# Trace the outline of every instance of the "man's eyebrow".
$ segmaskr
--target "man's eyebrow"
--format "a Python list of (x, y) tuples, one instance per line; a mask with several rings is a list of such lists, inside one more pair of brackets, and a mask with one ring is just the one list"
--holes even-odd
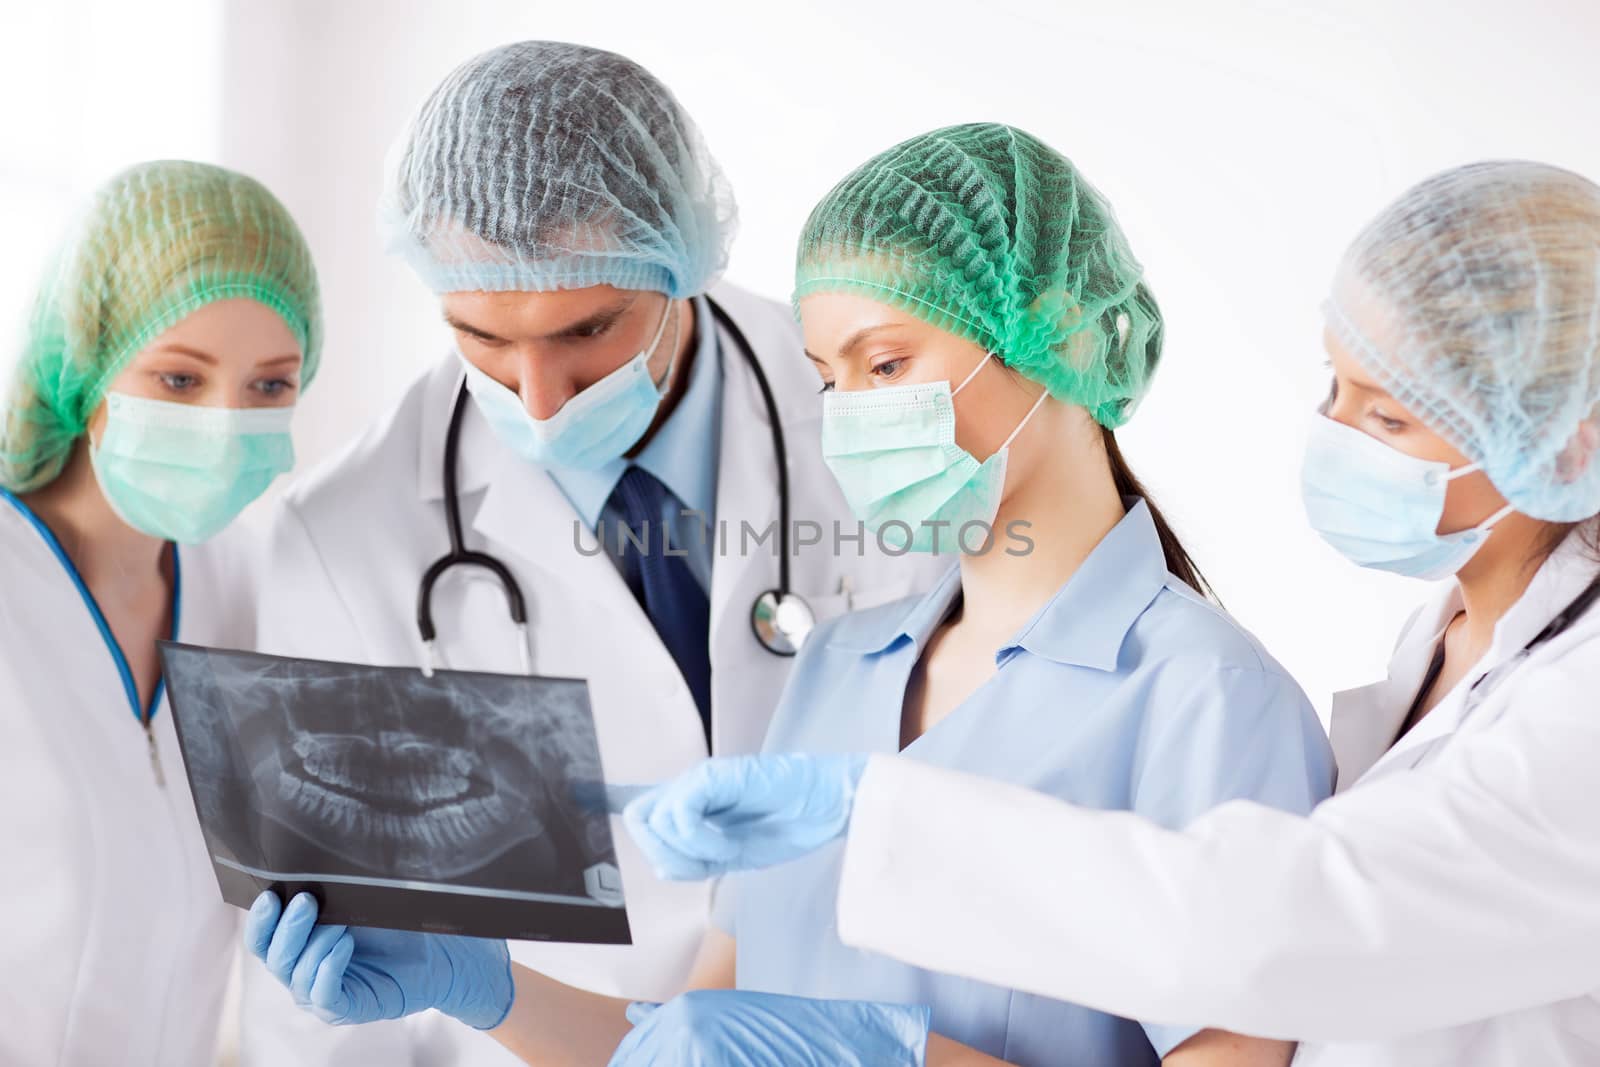
[[(582, 318), (548, 333), (543, 339), (556, 340), (591, 334), (603, 330), (616, 322), (633, 304), (636, 298), (624, 298), (616, 303), (592, 312)], [(502, 342), (506, 339), (472, 324), (447, 310), (443, 313), (445, 322), (454, 329), (488, 342)]]
[(546, 339), (560, 339), (591, 334), (604, 329), (615, 323), (633, 304), (637, 298), (624, 298), (613, 305), (599, 309), (580, 319), (546, 335)]
[(446, 310), (444, 314), (444, 320), (451, 328), (483, 340), (493, 342), (505, 340), (496, 335), (473, 325)]

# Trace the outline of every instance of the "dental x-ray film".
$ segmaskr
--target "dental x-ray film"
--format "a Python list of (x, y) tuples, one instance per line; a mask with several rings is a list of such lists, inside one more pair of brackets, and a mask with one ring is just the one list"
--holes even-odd
[(611, 830), (604, 806), (583, 800), (603, 778), (586, 682), (572, 679), (444, 671), (426, 677), (420, 670), (288, 658), (162, 642), (161, 651), (172, 711), (196, 808), (223, 898), (246, 909), (262, 889), (272, 888), (286, 899), (303, 890), (318, 897), (324, 922), (527, 940), (627, 944), (631, 939)]

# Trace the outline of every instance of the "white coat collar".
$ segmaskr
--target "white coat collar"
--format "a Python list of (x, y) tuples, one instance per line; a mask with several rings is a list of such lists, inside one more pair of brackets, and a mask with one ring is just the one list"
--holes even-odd
[[(1463, 699), (1445, 699), (1396, 744), (1395, 737), (1414, 699), (1443, 630), (1463, 606), (1458, 585), (1452, 580), (1437, 591), (1404, 628), (1385, 681), (1335, 695), (1330, 723), (1330, 737), (1339, 769), (1337, 788), (1341, 790), (1380, 765), (1404, 759), (1406, 753), (1455, 732), (1467, 707)], [(1575, 529), (1542, 564), (1522, 596), (1498, 622), (1488, 651), (1452, 692), (1458, 698), (1482, 675), (1514, 656), (1592, 580), (1598, 568)]]

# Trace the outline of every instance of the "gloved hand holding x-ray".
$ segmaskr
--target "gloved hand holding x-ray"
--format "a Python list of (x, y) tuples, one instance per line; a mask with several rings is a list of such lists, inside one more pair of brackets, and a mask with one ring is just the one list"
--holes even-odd
[(354, 665), (162, 644), (165, 676), (195, 804), (223, 897), (245, 908), (266, 888), (287, 900), (303, 890), (317, 896), (325, 922), (487, 937), (628, 944), (630, 936), (608, 816), (582, 796), (603, 779), (585, 682), (566, 679)]
[(260, 894), (246, 915), (243, 933), (245, 947), (289, 990), (296, 1003), (333, 1025), (366, 1023), (436, 1009), (479, 1029), (491, 1029), (504, 1020), (515, 992), (508, 949), (504, 940), (322, 924), (317, 924), (317, 902), (307, 894), (296, 895), (286, 906), (271, 891)]
[(794, 860), (842, 835), (847, 828), (856, 788), (866, 764), (866, 755), (771, 754), (710, 759), (671, 781), (630, 799), (623, 811), (627, 827), (660, 878), (679, 880), (702, 880), (734, 871), (756, 869)]

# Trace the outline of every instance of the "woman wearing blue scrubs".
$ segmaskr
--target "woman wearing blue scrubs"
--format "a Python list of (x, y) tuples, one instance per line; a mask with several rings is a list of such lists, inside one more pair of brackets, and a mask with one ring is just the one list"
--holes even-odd
[(161, 680), (158, 638), (248, 648), (254, 628), (248, 563), (212, 537), (293, 460), (287, 425), (300, 389), (316, 369), (319, 331), (317, 284), (308, 248), (288, 212), (263, 186), (241, 175), (199, 163), (164, 161), (133, 166), (101, 186), (44, 283), (0, 415), (0, 723), (0, 827), (8, 873), (0, 994), (0, 1063), (180, 1067), (214, 1063), (218, 1018), (235, 947), (236, 916), (220, 901), (196, 820)]
[[(1328, 741), (1301, 690), (1250, 636), (1203, 596), (1194, 566), (1123, 461), (1113, 435), (1144, 393), (1161, 353), (1161, 316), (1108, 206), (1059, 153), (1017, 129), (987, 123), (937, 131), (900, 144), (849, 175), (813, 212), (800, 242), (796, 302), (824, 393), (823, 453), (869, 535), (894, 548), (961, 553), (928, 596), (861, 612), (819, 628), (803, 649), (765, 745), (769, 752), (888, 752), (1029, 787), (1085, 806), (1132, 811), (1172, 828), (1237, 797), (1304, 814), (1332, 790)], [(440, 1005), (538, 1063), (693, 1063), (1235, 1065), (1287, 1063), (1293, 1046), (1208, 1030), (1121, 1019), (1074, 1005), (922, 970), (844, 947), (834, 932), (841, 845), (790, 864), (728, 880), (718, 894), (717, 921), (689, 987), (738, 987), (739, 995), (691, 994), (656, 1010), (583, 993), (504, 962), (495, 943), (314, 926), (315, 904), (300, 896), (280, 919), (276, 898), (264, 897), (247, 923), (247, 942), (304, 1002), (331, 1021), (350, 1023)], [(1017, 879), (1027, 880), (1030, 856), (1015, 856)]]

